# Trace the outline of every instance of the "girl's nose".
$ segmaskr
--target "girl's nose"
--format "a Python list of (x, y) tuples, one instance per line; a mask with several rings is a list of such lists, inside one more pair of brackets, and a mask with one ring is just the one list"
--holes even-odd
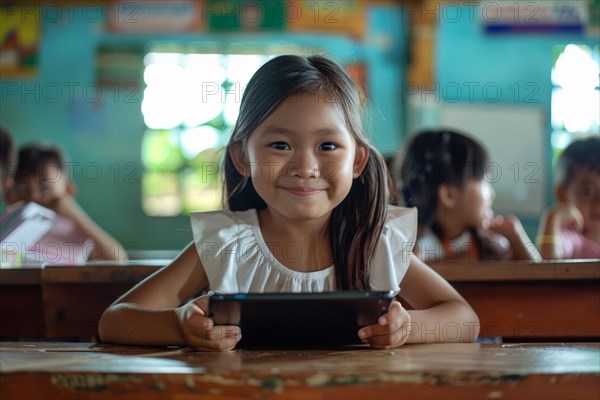
[(308, 156), (304, 156), (302, 157), (298, 157), (291, 161), (291, 162), (288, 166), (288, 175), (302, 179), (306, 180), (309, 179), (318, 179), (320, 175), (319, 163), (312, 157)]

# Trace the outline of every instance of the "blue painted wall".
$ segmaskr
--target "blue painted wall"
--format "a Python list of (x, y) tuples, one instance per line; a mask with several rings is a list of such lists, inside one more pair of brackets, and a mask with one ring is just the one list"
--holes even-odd
[(70, 166), (69, 171), (78, 187), (77, 200), (90, 215), (129, 249), (180, 249), (192, 239), (188, 217), (156, 218), (146, 216), (141, 209), (140, 163), (142, 134), (145, 129), (141, 109), (141, 92), (104, 90), (99, 94), (95, 80), (96, 50), (102, 44), (133, 44), (142, 48), (154, 42), (219, 43), (225, 46), (240, 41), (258, 48), (266, 42), (292, 43), (303, 48), (322, 50), (341, 63), (353, 61), (366, 62), (371, 101), (369, 112), (374, 144), (385, 154), (393, 154), (401, 144), (404, 117), (400, 91), (404, 77), (406, 29), (403, 14), (397, 6), (384, 5), (369, 8), (368, 17), (369, 32), (362, 43), (340, 36), (282, 34), (140, 35), (118, 35), (105, 32), (104, 16), (95, 14), (79, 6), (71, 7), (59, 19), (52, 12), (43, 12), (42, 31), (39, 72), (34, 79), (1, 78), (0, 83), (1, 96), (0, 123), (13, 133), (17, 145), (32, 141), (45, 140), (60, 144), (68, 155)]

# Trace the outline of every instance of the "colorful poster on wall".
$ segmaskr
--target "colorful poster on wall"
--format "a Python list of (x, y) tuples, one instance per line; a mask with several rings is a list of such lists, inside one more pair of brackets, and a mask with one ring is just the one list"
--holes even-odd
[(0, 4), (0, 77), (3, 78), (10, 76), (33, 76), (37, 72), (38, 62), (38, 53), (40, 37), (40, 6), (13, 4)]
[(291, 31), (341, 33), (360, 38), (365, 34), (367, 26), (366, 13), (367, 5), (365, 1), (359, 0), (331, 1), (329, 0), (287, 0), (285, 8), (285, 14), (287, 27)]
[(279, 0), (257, 1), (255, 0), (208, 0), (204, 9), (210, 31), (252, 31), (283, 30), (285, 27), (285, 0)]
[(109, 31), (123, 33), (178, 33), (199, 31), (203, 29), (205, 19), (203, 13), (205, 2), (201, 0), (185, 0), (163, 1), (141, 0), (132, 1), (128, 0), (118, 0), (108, 3), (106, 13), (106, 23)]

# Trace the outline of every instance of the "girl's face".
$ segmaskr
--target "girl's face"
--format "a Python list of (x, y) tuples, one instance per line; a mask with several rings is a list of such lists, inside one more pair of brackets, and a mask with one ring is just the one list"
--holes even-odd
[(584, 222), (584, 231), (597, 235), (600, 233), (600, 174), (589, 169), (581, 169), (576, 172), (566, 188), (565, 193), (566, 201), (575, 205), (582, 214)]
[(48, 207), (52, 205), (52, 202), (65, 196), (70, 190), (66, 174), (55, 164), (49, 163), (35, 174), (31, 174), (15, 181), (12, 189), (14, 192), (15, 201), (32, 201)]
[(461, 191), (459, 202), (459, 211), (467, 227), (477, 229), (482, 228), (486, 229), (494, 215), (491, 207), (495, 196), (494, 188), (485, 180), (481, 179), (479, 180), (472, 180), (465, 184)]
[(363, 146), (359, 147), (344, 123), (342, 114), (335, 104), (323, 96), (308, 94), (294, 97), (287, 100), (267, 118), (250, 136), (244, 154), (234, 150), (232, 155), (241, 173), (246, 176), (250, 176), (257, 192), (267, 205), (270, 211), (290, 219), (316, 219), (329, 216), (332, 210), (343, 201), (350, 191), (353, 179), (359, 176), (367, 162), (368, 152)]

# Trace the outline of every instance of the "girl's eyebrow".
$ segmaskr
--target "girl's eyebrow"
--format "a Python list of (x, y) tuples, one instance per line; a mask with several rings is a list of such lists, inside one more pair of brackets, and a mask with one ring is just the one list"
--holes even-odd
[(291, 134), (295, 133), (294, 131), (290, 129), (277, 126), (270, 125), (265, 128), (264, 133), (267, 134), (273, 135), (274, 134)]
[[(270, 125), (265, 128), (264, 133), (270, 135), (281, 134), (292, 135), (298, 133), (295, 130), (287, 128), (271, 125)], [(315, 133), (322, 135), (339, 135), (343, 132), (336, 128), (322, 128), (315, 131)]]

